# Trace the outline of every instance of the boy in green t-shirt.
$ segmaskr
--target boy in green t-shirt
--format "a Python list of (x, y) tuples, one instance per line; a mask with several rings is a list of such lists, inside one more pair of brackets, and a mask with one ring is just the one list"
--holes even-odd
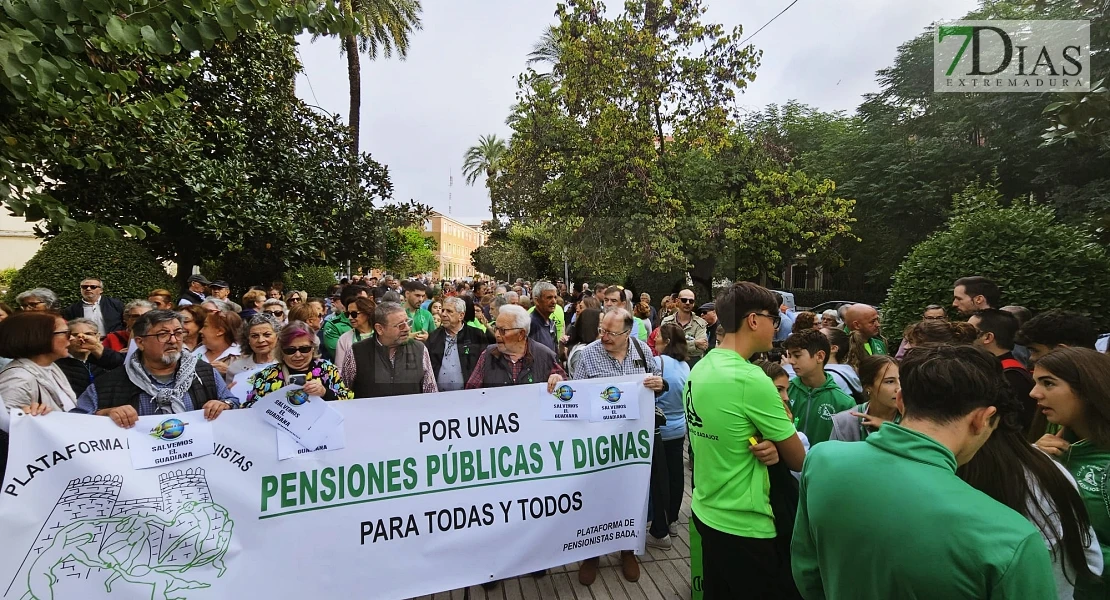
[(701, 538), (703, 600), (789, 597), (792, 586), (786, 567), (790, 563), (776, 544), (776, 529), (769, 496), (770, 482), (765, 460), (770, 464), (781, 460), (793, 471), (799, 471), (806, 453), (774, 385), (761, 368), (748, 362), (751, 355), (771, 350), (776, 327), (782, 322), (772, 292), (753, 283), (741, 281), (719, 295), (716, 301), (720, 341), (691, 371), (684, 389), (685, 412), (694, 460), (693, 522)]
[(810, 329), (789, 335), (783, 345), (796, 376), (791, 380), (788, 392), (792, 412), (795, 416), (795, 426), (807, 436), (812, 446), (829, 439), (832, 429), (832, 416), (839, 412), (852, 409), (856, 404), (854, 400), (843, 392), (832, 377), (824, 369), (831, 350), (829, 339), (820, 330)]

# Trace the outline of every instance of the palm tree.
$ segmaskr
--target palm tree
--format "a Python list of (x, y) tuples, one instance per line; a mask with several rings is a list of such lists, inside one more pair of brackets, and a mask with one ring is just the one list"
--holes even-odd
[[(478, 144), (469, 148), (464, 155), (464, 163), (462, 171), (467, 185), (472, 185), (485, 173), (488, 187), (489, 180), (495, 177), (500, 169), (501, 162), (508, 150), (508, 145), (505, 140), (498, 138), (496, 134), (480, 136)], [(491, 214), (496, 222), (497, 215), (493, 200), (493, 195), (491, 190)]]
[(557, 30), (555, 26), (549, 24), (539, 40), (533, 45), (533, 49), (528, 55), (527, 65), (531, 65), (539, 63), (550, 65), (554, 65), (558, 63), (560, 52)]
[(341, 53), (347, 57), (350, 92), (349, 124), (351, 131), (350, 151), (352, 155), (358, 155), (361, 100), (361, 78), (360, 53), (365, 53), (372, 61), (381, 56), (389, 59), (395, 52), (402, 61), (407, 57), (411, 32), (422, 29), (420, 15), (422, 8), (420, 0), (338, 0), (341, 12), (345, 15), (360, 15), (363, 19), (362, 32), (342, 37)]

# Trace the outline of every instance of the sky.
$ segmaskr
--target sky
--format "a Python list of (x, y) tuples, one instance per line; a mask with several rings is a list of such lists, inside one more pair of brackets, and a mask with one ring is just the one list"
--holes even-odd
[[(511, 132), (504, 122), (515, 99), (517, 75), (525, 69), (525, 57), (546, 26), (554, 22), (555, 0), (423, 0), (423, 29), (413, 33), (407, 59), (362, 60), (362, 100), (361, 149), (389, 167), (396, 200), (415, 200), (471, 225), (490, 217), (483, 179), (467, 187), (460, 173), (465, 152), (481, 135), (495, 134), (507, 140)], [(801, 0), (749, 41), (764, 53), (755, 79), (737, 101), (744, 110), (758, 111), (769, 104), (796, 100), (824, 110), (854, 111), (863, 94), (876, 91), (875, 72), (891, 64), (899, 45), (922, 32), (931, 22), (958, 19), (977, 6), (977, 0)], [(306, 71), (297, 78), (297, 95), (309, 104), (347, 118), (349, 98), (346, 59), (339, 54), (339, 41), (325, 38), (314, 43), (305, 35), (298, 50)], [(790, 4), (790, 0), (762, 0), (755, 2), (707, 0), (707, 20), (731, 27), (742, 25), (746, 35), (754, 32)], [(610, 0), (610, 12), (624, 3)]]

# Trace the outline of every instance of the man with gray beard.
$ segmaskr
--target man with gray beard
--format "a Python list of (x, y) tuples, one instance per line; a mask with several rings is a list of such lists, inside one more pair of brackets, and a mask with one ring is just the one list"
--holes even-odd
[(185, 333), (179, 316), (171, 311), (155, 310), (143, 314), (133, 325), (134, 338), (138, 348), (123, 365), (97, 378), (78, 399), (76, 412), (109, 417), (122, 428), (132, 427), (140, 415), (174, 414), (203, 409), (206, 419), (213, 420), (225, 409), (238, 407), (238, 400), (228, 389), (222, 377), (214, 375), (214, 369), (194, 355), (183, 351), (182, 346)]

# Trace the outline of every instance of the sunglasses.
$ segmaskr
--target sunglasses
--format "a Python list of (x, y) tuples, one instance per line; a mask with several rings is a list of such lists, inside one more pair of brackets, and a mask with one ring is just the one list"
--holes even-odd
[(360, 313), (358, 312), (360, 311), (348, 311), (346, 314), (349, 319), (354, 319), (358, 317)]
[(81, 290), (92, 290), (97, 289), (101, 287), (100, 285), (80, 285)]
[(304, 354), (308, 355), (313, 353), (314, 349), (310, 344), (309, 346), (287, 347), (282, 349), (283, 354), (287, 356), (291, 356), (295, 354)]
[(297, 297), (291, 297), (288, 302), (291, 304), (301, 302), (301, 299)]
[(691, 304), (695, 302), (695, 300), (693, 299), (684, 298), (680, 298), (676, 300), (684, 304)]
[(284, 316), (284, 312), (279, 310), (280, 311), (263, 311), (265, 312), (279, 318)]

